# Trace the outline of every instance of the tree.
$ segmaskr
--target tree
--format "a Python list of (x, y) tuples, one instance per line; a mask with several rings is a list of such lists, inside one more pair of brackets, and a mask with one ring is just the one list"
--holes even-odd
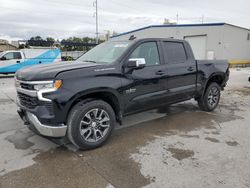
[[(51, 37), (46, 37), (46, 39), (44, 39), (40, 36), (33, 36), (35, 37), (31, 37), (30, 40), (28, 40), (26, 44), (21, 46), (21, 48), (32, 46), (36, 46), (47, 47), (55, 46), (59, 48), (63, 51), (86, 51), (90, 50), (94, 45), (95, 47), (95, 38), (85, 37), (82, 38), (78, 37), (70, 37), (66, 39), (64, 39), (60, 42)], [(103, 41), (99, 40), (100, 43), (105, 42)]]
[(46, 41), (51, 42), (55, 42), (55, 39), (51, 37), (47, 37), (46, 40)]
[(61, 42), (61, 50), (66, 51), (86, 51), (90, 50), (92, 46), (94, 46), (93, 44), (95, 43), (95, 39), (93, 38), (86, 37), (82, 38), (76, 37), (70, 37), (67, 39), (63, 39)]
[(26, 43), (24, 44), (20, 44), (18, 48), (19, 49), (23, 49), (28, 47)]
[(31, 37), (30, 40), (28, 40), (27, 44), (30, 46), (37, 46), (48, 47), (53, 46), (53, 45), (55, 41), (55, 39), (51, 37), (47, 37), (45, 41), (41, 36), (34, 36), (36, 37)]
[(41, 36), (34, 36), (36, 37), (31, 37), (30, 40), (38, 41), (42, 41), (43, 40)]

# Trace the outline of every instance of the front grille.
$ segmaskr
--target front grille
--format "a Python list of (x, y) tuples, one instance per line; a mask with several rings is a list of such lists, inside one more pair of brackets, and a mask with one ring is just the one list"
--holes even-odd
[(49, 115), (54, 115), (54, 110), (53, 103), (49, 102), (47, 102), (39, 101), (37, 97), (32, 97), (28, 95), (18, 92), (18, 94), (17, 94), (21, 105), (29, 109), (33, 109), (38, 106), (45, 106), (49, 113)]
[(25, 83), (20, 83), (21, 88), (29, 90), (34, 90), (34, 85), (29, 84)]
[(32, 97), (28, 95), (18, 92), (18, 97), (20, 101), (20, 103), (21, 105), (30, 109), (34, 109), (35, 107), (39, 105), (39, 99), (38, 101), (37, 97)]

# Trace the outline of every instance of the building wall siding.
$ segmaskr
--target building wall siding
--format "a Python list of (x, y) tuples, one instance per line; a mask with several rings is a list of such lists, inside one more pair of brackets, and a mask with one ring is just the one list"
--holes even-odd
[(250, 40), (247, 40), (247, 35), (250, 31), (245, 29), (225, 24), (226, 25), (212, 26), (200, 26), (194, 27), (196, 26), (188, 27), (153, 27), (123, 35), (114, 38), (111, 40), (128, 40), (132, 34), (138, 38), (168, 38), (172, 37), (178, 39), (183, 39), (187, 36), (206, 35), (207, 37), (206, 50), (206, 55), (210, 51), (214, 52), (215, 59), (250, 59)]
[(3, 51), (14, 50), (18, 49), (17, 48), (11, 45), (7, 44), (0, 44), (0, 52)]
[(247, 60), (250, 60), (250, 40), (247, 40), (248, 35), (250, 32), (250, 31), (236, 27), (229, 25), (225, 25), (224, 27), (223, 46), (222, 57), (224, 57), (228, 59)]

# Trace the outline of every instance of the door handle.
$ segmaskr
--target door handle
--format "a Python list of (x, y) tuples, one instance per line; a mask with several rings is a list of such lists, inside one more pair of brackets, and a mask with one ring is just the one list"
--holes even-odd
[(155, 73), (157, 75), (164, 75), (166, 73), (164, 71), (160, 70)]
[(16, 63), (20, 63), (20, 61), (16, 61)]
[(191, 71), (195, 70), (194, 69), (193, 67), (190, 67), (186, 70)]

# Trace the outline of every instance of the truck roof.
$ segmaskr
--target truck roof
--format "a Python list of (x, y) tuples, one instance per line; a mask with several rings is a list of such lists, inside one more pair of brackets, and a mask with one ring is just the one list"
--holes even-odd
[(144, 38), (136, 39), (136, 38), (133, 40), (126, 39), (122, 40), (110, 40), (113, 41), (121, 42), (128, 41), (136, 41), (136, 42), (140, 41), (144, 41), (157, 40), (161, 40), (173, 42), (182, 42), (186, 40), (177, 39), (169, 38)]

